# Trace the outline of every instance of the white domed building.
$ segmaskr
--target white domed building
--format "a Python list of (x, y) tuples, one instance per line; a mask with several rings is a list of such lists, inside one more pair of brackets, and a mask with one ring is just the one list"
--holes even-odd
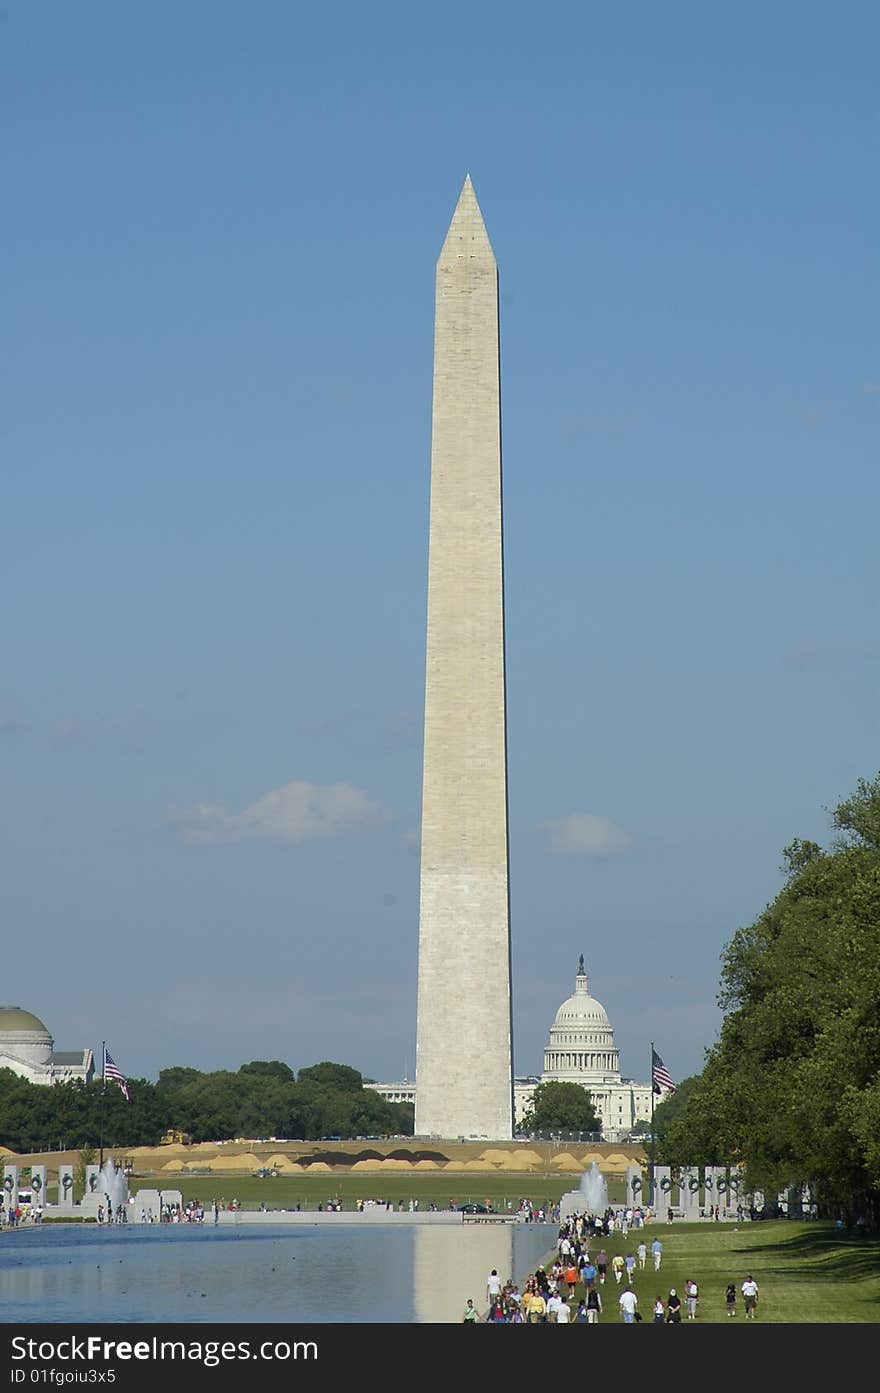
[[(573, 994), (562, 1003), (550, 1028), (548, 1044), (544, 1052), (544, 1069), (540, 1076), (519, 1077), (514, 1080), (514, 1123), (518, 1129), (530, 1108), (535, 1087), (540, 1083), (563, 1082), (579, 1084), (588, 1091), (600, 1120), (602, 1139), (611, 1143), (623, 1141), (633, 1132), (650, 1130), (652, 1087), (621, 1076), (612, 1025), (604, 1008), (590, 993), (583, 955), (580, 956)], [(389, 1101), (416, 1103), (416, 1083), (406, 1079), (396, 1083), (365, 1083)], [(664, 1092), (655, 1100), (658, 1104), (665, 1096)]]
[(53, 1038), (44, 1023), (33, 1014), (17, 1006), (0, 1006), (0, 1068), (7, 1068), (32, 1083), (51, 1085), (76, 1079), (90, 1082), (94, 1075), (94, 1060), (92, 1050), (87, 1048), (76, 1052), (55, 1051)]
[(588, 1091), (601, 1123), (602, 1138), (611, 1142), (623, 1140), (631, 1133), (650, 1126), (652, 1089), (649, 1083), (641, 1084), (621, 1076), (612, 1025), (604, 1008), (589, 992), (588, 979), (581, 954), (573, 994), (562, 1003), (556, 1014), (544, 1053), (544, 1068), (540, 1079), (517, 1080), (514, 1089), (515, 1119), (518, 1126), (529, 1108), (536, 1083), (561, 1082), (578, 1084)]

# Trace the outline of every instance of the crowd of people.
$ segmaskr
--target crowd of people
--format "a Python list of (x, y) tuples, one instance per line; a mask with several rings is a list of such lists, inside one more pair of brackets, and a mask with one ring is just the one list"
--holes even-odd
[(4, 1205), (0, 1197), (0, 1227), (9, 1228), (15, 1228), (25, 1223), (42, 1224), (44, 1210), (41, 1203), (21, 1205), (20, 1203)]
[[(469, 1297), (462, 1318), (465, 1323), (596, 1323), (609, 1314), (629, 1325), (644, 1321), (636, 1287), (639, 1275), (648, 1271), (649, 1257), (653, 1275), (662, 1271), (663, 1243), (658, 1235), (649, 1242), (643, 1232), (646, 1213), (609, 1208), (602, 1216), (572, 1215), (560, 1224), (555, 1259), (548, 1268), (540, 1267), (525, 1280), (522, 1292), (512, 1277), (504, 1282), (494, 1268), (485, 1282), (487, 1308), (483, 1314)], [(696, 1278), (688, 1277), (681, 1292), (672, 1286), (666, 1295), (656, 1295), (651, 1305), (651, 1323), (674, 1324), (698, 1320), (701, 1292)], [(732, 1280), (719, 1295), (728, 1318), (736, 1318), (741, 1296), (745, 1319), (757, 1319), (758, 1286), (750, 1272), (740, 1284)], [(638, 1240), (628, 1251), (616, 1251), (610, 1258), (605, 1243), (615, 1232), (625, 1240), (632, 1228)]]

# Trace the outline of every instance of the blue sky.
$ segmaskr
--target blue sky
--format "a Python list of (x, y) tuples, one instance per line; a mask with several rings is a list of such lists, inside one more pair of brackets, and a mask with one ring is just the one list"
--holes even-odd
[(878, 562), (878, 8), (871, 3), (445, 5), (442, 16), (408, 5), (7, 3), (0, 18), (5, 175), (0, 667), (0, 901), (5, 943), (2, 996), (41, 1015), (64, 1050), (107, 1041), (124, 1072), (153, 1078), (168, 1064), (234, 1068), (252, 1058), (349, 1062), (373, 1077), (413, 1076), (434, 265), (465, 173), (470, 171), (499, 263), (501, 292), (515, 1066), (539, 1071), (548, 1028), (585, 952), (592, 988), (614, 1021), (624, 1074), (646, 1078), (652, 1038), (674, 1078), (696, 1071), (720, 1024), (715, 998), (723, 945), (778, 892), (782, 847), (795, 836), (829, 840), (827, 809), (880, 768)]

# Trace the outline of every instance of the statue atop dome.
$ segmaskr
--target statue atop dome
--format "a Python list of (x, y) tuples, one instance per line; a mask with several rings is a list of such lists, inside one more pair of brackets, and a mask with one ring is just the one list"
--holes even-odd
[(578, 975), (585, 975), (585, 971), (584, 956), (582, 952), (579, 958)]

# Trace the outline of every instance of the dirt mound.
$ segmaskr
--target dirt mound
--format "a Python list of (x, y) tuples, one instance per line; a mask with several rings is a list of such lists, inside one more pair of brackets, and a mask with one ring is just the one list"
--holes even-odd
[(580, 1173), (582, 1169), (582, 1164), (569, 1152), (561, 1152), (553, 1158), (552, 1164), (556, 1169), (568, 1172), (576, 1172)]
[(521, 1169), (526, 1170), (533, 1166), (540, 1166), (543, 1164), (542, 1157), (536, 1152), (528, 1147), (511, 1153), (515, 1155), (520, 1164)]

